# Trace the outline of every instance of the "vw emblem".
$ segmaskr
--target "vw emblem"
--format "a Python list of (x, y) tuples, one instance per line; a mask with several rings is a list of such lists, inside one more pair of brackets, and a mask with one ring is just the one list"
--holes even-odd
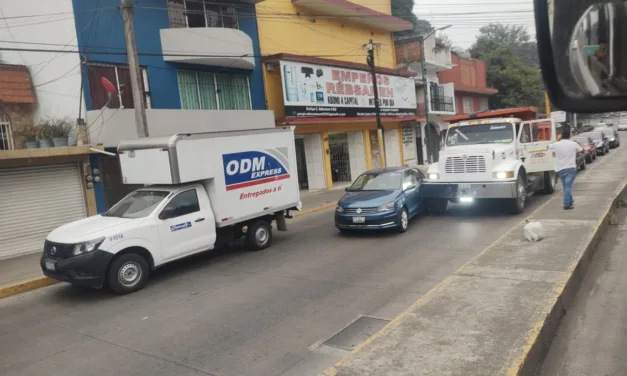
[(468, 158), (468, 155), (466, 154), (462, 154), (461, 157), (464, 161), (465, 160)]
[(57, 249), (54, 245), (50, 250), (50, 254), (53, 255), (55, 255), (57, 251)]
[(362, 213), (362, 209), (360, 208), (359, 207), (356, 211), (357, 214), (361, 214)]

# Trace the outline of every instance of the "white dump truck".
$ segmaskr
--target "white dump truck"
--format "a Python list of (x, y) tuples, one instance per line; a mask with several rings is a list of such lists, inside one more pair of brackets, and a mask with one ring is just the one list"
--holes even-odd
[(134, 191), (104, 213), (67, 224), (56, 229), (47, 236), (41, 261), (42, 270), (47, 277), (75, 284), (98, 288), (108, 286), (116, 293), (123, 294), (136, 291), (144, 287), (152, 270), (174, 260), (222, 246), (243, 236), (248, 248), (257, 252), (269, 246), (272, 239), (272, 222), (279, 231), (285, 231), (290, 210), (300, 210), (301, 206), (297, 179), (294, 134), (291, 128), (274, 128), (257, 130), (188, 134), (179, 134), (168, 137), (148, 138), (122, 142), (118, 148), (124, 184), (141, 184), (146, 186)]
[(449, 202), (472, 204), (482, 200), (500, 200), (514, 213), (523, 213), (528, 197), (536, 192), (553, 193), (557, 180), (554, 153), (548, 149), (549, 144), (556, 141), (556, 125), (551, 119), (529, 120), (525, 121), (516, 115), (535, 117), (535, 107), (484, 112), (452, 124), (448, 130), (444, 148), (439, 152), (439, 161), (429, 166), (421, 191), (428, 207), (432, 212), (441, 213), (445, 211)]

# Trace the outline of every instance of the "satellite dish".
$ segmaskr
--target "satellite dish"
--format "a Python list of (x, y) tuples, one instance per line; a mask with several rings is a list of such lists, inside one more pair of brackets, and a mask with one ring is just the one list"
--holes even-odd
[(101, 77), (100, 80), (102, 85), (107, 92), (112, 95), (117, 95), (118, 93), (118, 91), (116, 87), (111, 81), (104, 77)]

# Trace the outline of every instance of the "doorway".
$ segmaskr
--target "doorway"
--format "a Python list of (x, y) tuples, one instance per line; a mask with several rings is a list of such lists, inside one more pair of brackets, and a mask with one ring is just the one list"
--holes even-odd
[(304, 138), (300, 137), (295, 139), (296, 158), (297, 164), (297, 171), (299, 186), (300, 189), (309, 189), (308, 177), (307, 172), (307, 166), (305, 148)]
[(331, 163), (332, 183), (341, 182), (351, 182), (350, 157), (349, 152), (348, 137), (346, 133), (336, 133), (332, 134), (329, 134), (329, 146)]
[(369, 130), (370, 135), (371, 153), (370, 159), (371, 157), (371, 164), (373, 169), (377, 169), (381, 168), (380, 157), (381, 152), (379, 147), (378, 138), (378, 130)]
[(422, 136), (418, 135), (415, 139), (417, 154), (417, 161), (418, 165), (424, 165), (424, 158), (423, 147)]
[(433, 163), (438, 162), (439, 158), (440, 142), (440, 136), (438, 131), (436, 127), (433, 123), (427, 123), (425, 126), (425, 139), (426, 143), (427, 155), (429, 163)]

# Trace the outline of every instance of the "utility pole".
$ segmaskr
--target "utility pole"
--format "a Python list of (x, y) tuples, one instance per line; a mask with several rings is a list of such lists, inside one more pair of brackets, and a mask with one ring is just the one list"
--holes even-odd
[[(427, 82), (427, 75), (425, 59), (425, 50), (424, 46), (426, 37), (420, 36), (418, 40), (420, 44), (421, 69), (423, 89), (424, 101), (425, 123), (425, 132), (429, 122), (429, 100)], [(426, 158), (428, 163), (432, 163), (431, 156), (428, 152), (426, 149)], [(426, 142), (426, 137), (424, 138), (421, 137), (422, 144)], [(427, 37), (431, 35), (431, 32)], [(432, 135), (431, 131), (430, 133), (431, 137)]]
[(368, 51), (367, 63), (370, 68), (371, 75), (373, 83), (375, 114), (377, 126), (377, 134), (380, 153), (380, 164), (382, 168), (386, 167), (386, 157), (384, 139), (384, 132), (381, 120), (378, 90), (378, 85), (376, 77), (376, 72), (374, 52), (375, 47), (371, 38), (366, 46)]
[(549, 116), (551, 112), (550, 100), (549, 99), (548, 94), (545, 90), (544, 96), (545, 104), (545, 111), (547, 116)]
[(135, 119), (137, 135), (140, 138), (149, 136), (147, 122), (145, 105), (142, 93), (143, 83), (143, 77), (139, 65), (135, 35), (133, 16), (133, 7), (132, 0), (121, 0), (121, 6), (127, 54), (131, 79), (131, 87), (135, 113)]

